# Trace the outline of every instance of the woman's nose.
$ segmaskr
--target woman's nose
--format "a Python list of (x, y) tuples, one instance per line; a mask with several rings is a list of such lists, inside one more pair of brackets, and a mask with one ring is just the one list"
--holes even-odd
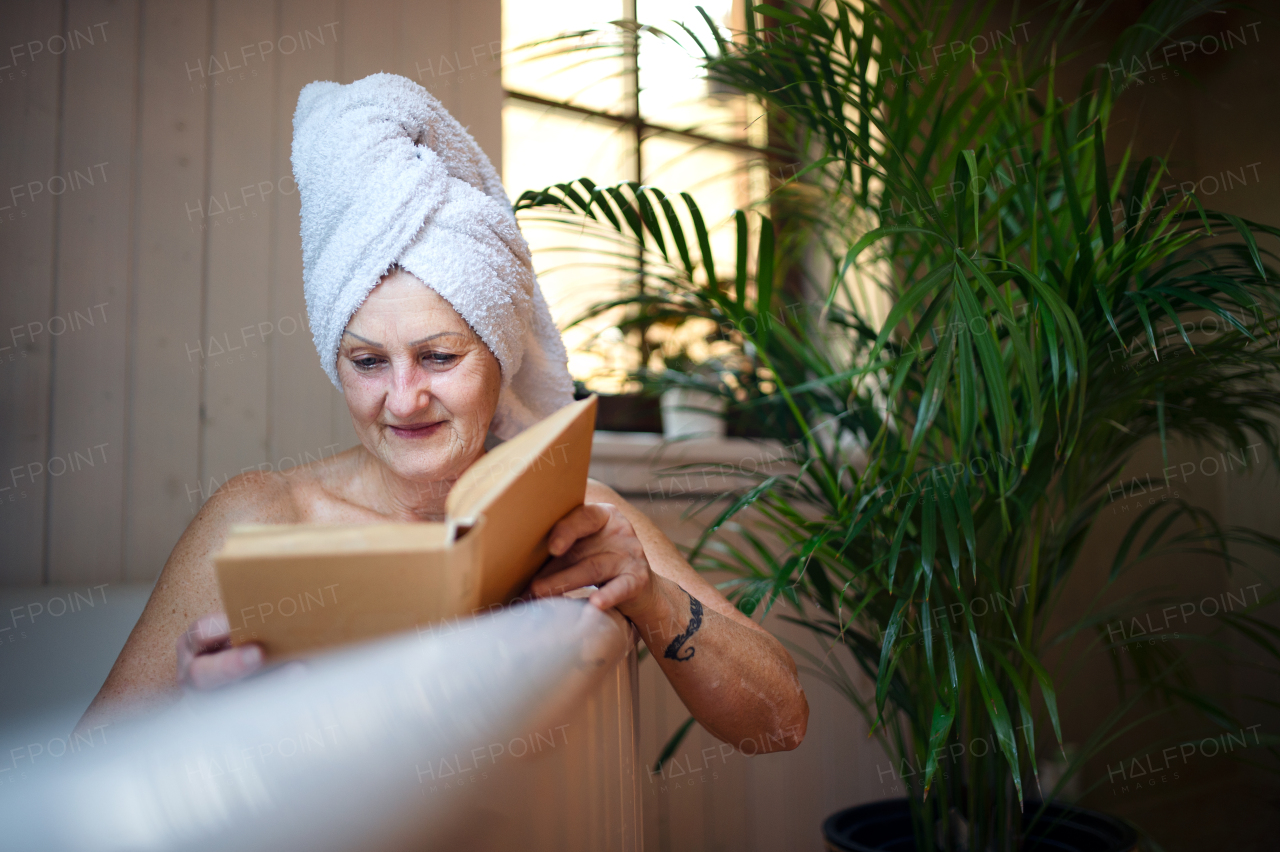
[(427, 372), (414, 364), (393, 363), (391, 371), (391, 386), (388, 390), (385, 405), (386, 409), (398, 420), (405, 421), (411, 420), (413, 416), (429, 406), (431, 401), (430, 382)]

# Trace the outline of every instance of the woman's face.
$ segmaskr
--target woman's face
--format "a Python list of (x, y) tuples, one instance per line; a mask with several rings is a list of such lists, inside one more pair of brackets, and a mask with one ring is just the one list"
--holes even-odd
[(382, 280), (352, 317), (341, 340), (338, 355), (338, 374), (355, 427), (363, 445), (398, 475), (418, 482), (456, 479), (483, 451), (483, 444), (498, 401), (501, 378), (498, 360), (448, 302), (408, 272), (396, 269)]

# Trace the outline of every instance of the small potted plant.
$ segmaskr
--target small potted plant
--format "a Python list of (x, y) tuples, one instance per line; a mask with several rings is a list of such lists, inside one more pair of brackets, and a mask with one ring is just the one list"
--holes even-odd
[(696, 438), (722, 438), (725, 434), (725, 397), (706, 385), (719, 377), (719, 371), (707, 364), (677, 364), (669, 364), (660, 398), (664, 437), (669, 440)]

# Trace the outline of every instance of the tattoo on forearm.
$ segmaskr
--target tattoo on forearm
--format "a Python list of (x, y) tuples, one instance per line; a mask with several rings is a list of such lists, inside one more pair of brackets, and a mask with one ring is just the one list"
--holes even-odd
[(686, 591), (690, 601), (690, 610), (691, 616), (687, 628), (669, 644), (664, 653), (665, 658), (681, 661), (686, 661), (693, 657), (696, 649), (692, 647), (685, 648), (686, 653), (681, 653), (682, 646), (691, 639), (701, 626), (703, 610), (701, 603)]

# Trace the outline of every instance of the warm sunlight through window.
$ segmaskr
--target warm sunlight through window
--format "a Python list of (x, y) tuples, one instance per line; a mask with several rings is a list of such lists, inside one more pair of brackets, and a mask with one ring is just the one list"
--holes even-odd
[[(729, 269), (733, 261), (732, 211), (757, 203), (768, 191), (768, 176), (761, 153), (767, 134), (759, 105), (739, 93), (718, 89), (705, 78), (682, 22), (709, 43), (709, 28), (692, 4), (675, 0), (625, 0), (621, 2), (570, 0), (551, 5), (509, 1), (503, 4), (504, 182), (513, 200), (523, 191), (587, 176), (601, 186), (630, 180), (657, 186), (670, 196), (686, 190), (695, 197), (713, 234), (712, 246), (718, 263)], [(634, 276), (634, 251), (605, 235), (548, 222), (545, 217), (524, 216), (521, 225), (533, 249), (539, 280), (558, 324), (563, 329), (589, 305), (609, 297)], [(638, 352), (608, 320), (599, 320), (566, 331), (571, 373), (594, 390), (613, 393), (623, 389), (626, 372), (638, 366)], [(731, 0), (714, 0), (701, 4), (713, 21), (726, 30), (741, 30), (742, 7)], [(622, 22), (638, 20), (644, 28), (636, 39)], [(578, 34), (550, 43), (530, 44), (566, 34)]]

